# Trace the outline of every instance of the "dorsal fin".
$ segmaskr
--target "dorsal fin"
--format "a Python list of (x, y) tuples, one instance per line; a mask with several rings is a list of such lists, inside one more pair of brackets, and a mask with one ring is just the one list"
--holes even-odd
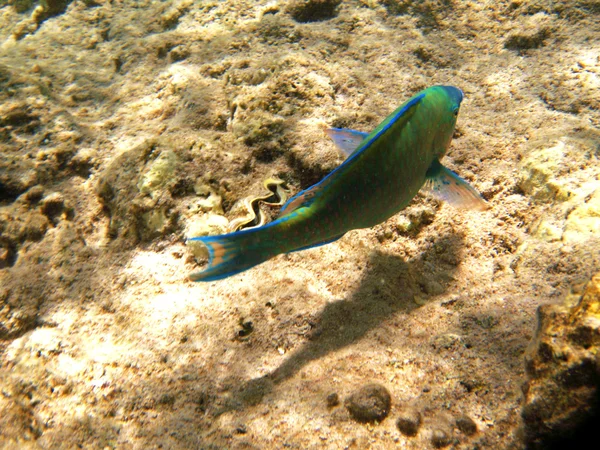
[(338, 149), (347, 157), (351, 155), (358, 148), (362, 142), (368, 135), (368, 133), (366, 133), (350, 129), (330, 128), (325, 130), (326, 134), (331, 138)]

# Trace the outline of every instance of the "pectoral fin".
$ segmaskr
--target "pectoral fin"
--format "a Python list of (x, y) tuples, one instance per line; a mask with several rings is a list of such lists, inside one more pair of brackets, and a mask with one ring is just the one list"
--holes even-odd
[(326, 134), (331, 138), (338, 149), (347, 157), (351, 155), (360, 145), (368, 135), (367, 133), (349, 129), (331, 128), (325, 130)]
[(482, 211), (489, 208), (487, 203), (476, 190), (463, 179), (455, 173), (445, 167), (436, 159), (432, 164), (426, 175), (427, 179), (424, 188), (439, 200), (443, 200), (457, 207)]

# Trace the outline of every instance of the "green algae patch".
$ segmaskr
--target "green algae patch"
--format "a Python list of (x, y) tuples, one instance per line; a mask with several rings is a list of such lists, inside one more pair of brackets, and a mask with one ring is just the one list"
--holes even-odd
[(158, 197), (162, 191), (168, 187), (172, 183), (178, 163), (177, 155), (171, 150), (163, 150), (160, 154), (154, 161), (150, 163), (148, 168), (144, 174), (142, 174), (138, 182), (138, 188), (140, 193), (149, 195), (153, 198)]
[(533, 235), (537, 238), (544, 241), (549, 242), (553, 242), (560, 241), (562, 237), (563, 232), (562, 228), (558, 226), (550, 221), (546, 220), (542, 220), (533, 231)]
[(148, 231), (154, 234), (161, 233), (164, 229), (170, 225), (169, 217), (167, 215), (167, 208), (163, 207), (150, 210), (142, 214), (142, 219)]
[[(194, 191), (199, 197), (191, 201), (183, 214), (186, 223), (185, 234), (187, 239), (203, 236), (223, 234), (229, 232), (229, 220), (223, 215), (222, 198), (214, 190), (211, 186), (199, 180), (193, 187)], [(208, 256), (208, 252), (205, 246), (201, 242), (188, 240), (187, 245), (194, 257), (200, 260), (205, 260)]]
[(577, 207), (570, 213), (567, 219), (563, 235), (563, 239), (564, 243), (582, 242), (595, 237), (600, 237), (600, 189), (597, 189), (586, 202)]
[(558, 174), (565, 158), (565, 143), (560, 141), (552, 147), (539, 149), (534, 151), (523, 161), (520, 174), (519, 187), (528, 195), (540, 202), (565, 201), (571, 197), (572, 193), (566, 188), (565, 183), (558, 179)]
[(125, 151), (108, 166), (99, 177), (96, 192), (110, 219), (108, 234), (110, 238), (122, 237), (131, 243), (150, 240), (174, 231), (177, 226), (177, 218), (170, 190), (176, 181), (175, 171), (178, 165), (178, 158), (171, 148), (162, 148), (156, 140), (147, 140), (129, 150)]
[[(588, 314), (592, 316), (597, 320), (600, 320), (600, 273), (597, 273), (587, 285), (581, 302), (579, 305), (579, 309), (578, 313), (582, 316)], [(596, 325), (595, 327), (598, 344), (600, 346), (600, 326)], [(596, 354), (600, 354), (600, 349), (596, 349)]]
[(195, 202), (195, 207), (190, 208), (190, 211), (197, 210), (195, 211), (212, 212), (219, 214), (223, 214), (222, 203), (222, 197), (215, 192), (209, 185), (204, 184), (201, 182), (197, 182), (193, 188), (195, 193), (202, 198)]

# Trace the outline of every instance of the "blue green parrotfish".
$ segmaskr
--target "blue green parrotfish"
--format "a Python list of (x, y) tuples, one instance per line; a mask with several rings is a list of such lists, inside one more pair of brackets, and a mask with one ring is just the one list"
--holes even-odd
[(343, 163), (318, 183), (298, 193), (283, 206), (277, 220), (259, 227), (216, 236), (191, 237), (189, 241), (199, 241), (208, 248), (209, 262), (205, 270), (191, 274), (190, 279), (196, 281), (212, 281), (222, 279), (249, 269), (278, 255), (331, 243), (351, 230), (371, 227), (386, 220), (407, 206), (423, 186), (437, 197), (456, 205), (478, 210), (486, 209), (487, 205), (478, 192), (465, 181), (440, 163), (448, 148), (452, 139), (463, 94), (461, 90), (452, 86), (433, 86), (416, 94), (397, 109), (369, 134), (347, 129), (328, 129), (327, 133), (344, 153), (349, 155)]

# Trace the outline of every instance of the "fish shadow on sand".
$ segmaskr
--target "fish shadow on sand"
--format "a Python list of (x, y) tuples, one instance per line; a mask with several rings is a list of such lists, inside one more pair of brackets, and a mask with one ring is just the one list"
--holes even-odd
[(328, 303), (316, 319), (314, 327), (308, 341), (303, 346), (293, 353), (274, 371), (262, 377), (250, 380), (242, 384), (216, 413), (220, 414), (228, 411), (258, 404), (276, 385), (292, 377), (310, 362), (354, 343), (362, 338), (371, 330), (376, 328), (399, 312), (408, 313), (420, 307), (414, 300), (416, 295), (421, 295), (435, 283), (437, 296), (443, 294), (451, 281), (460, 261), (464, 238), (460, 233), (440, 235), (417, 257), (406, 261), (398, 256), (377, 251), (373, 252), (367, 265), (367, 269), (358, 289), (345, 299)]

